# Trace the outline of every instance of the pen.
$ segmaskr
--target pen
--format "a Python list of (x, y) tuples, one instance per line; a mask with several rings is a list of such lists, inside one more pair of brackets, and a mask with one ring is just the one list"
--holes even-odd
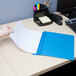
[(33, 7), (34, 11), (36, 11), (36, 7), (35, 6)]
[(38, 8), (38, 2), (36, 2), (36, 11)]
[(40, 4), (37, 5), (37, 10), (40, 10)]

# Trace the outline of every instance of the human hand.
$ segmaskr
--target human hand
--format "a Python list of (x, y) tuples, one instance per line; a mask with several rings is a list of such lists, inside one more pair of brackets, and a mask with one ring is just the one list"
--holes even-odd
[(9, 26), (4, 25), (0, 30), (0, 38), (6, 36), (8, 36), (12, 31), (13, 33), (13, 29)]

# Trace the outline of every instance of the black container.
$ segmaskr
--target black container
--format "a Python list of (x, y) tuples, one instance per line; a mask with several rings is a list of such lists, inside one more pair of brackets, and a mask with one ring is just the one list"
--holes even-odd
[[(40, 5), (40, 10), (35, 10), (37, 11), (33, 10), (33, 19), (36, 24), (40, 26), (42, 26), (47, 25), (52, 23), (52, 21), (47, 23), (41, 23), (38, 18), (44, 16), (48, 16), (49, 18), (49, 11), (47, 7), (45, 5), (41, 4)], [(36, 8), (36, 5), (35, 6)]]

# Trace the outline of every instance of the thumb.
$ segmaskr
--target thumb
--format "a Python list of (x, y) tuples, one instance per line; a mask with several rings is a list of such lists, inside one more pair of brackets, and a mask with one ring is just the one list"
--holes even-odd
[(14, 29), (10, 28), (8, 29), (9, 33), (12, 33), (14, 31), (12, 30)]

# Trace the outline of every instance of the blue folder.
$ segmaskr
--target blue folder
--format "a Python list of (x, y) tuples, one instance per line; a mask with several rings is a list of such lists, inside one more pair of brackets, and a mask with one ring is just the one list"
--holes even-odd
[(44, 31), (41, 38), (37, 51), (38, 52), (34, 55), (42, 55), (55, 57), (60, 58), (72, 60), (74, 60), (74, 36), (73, 35), (69, 35), (56, 33)]

